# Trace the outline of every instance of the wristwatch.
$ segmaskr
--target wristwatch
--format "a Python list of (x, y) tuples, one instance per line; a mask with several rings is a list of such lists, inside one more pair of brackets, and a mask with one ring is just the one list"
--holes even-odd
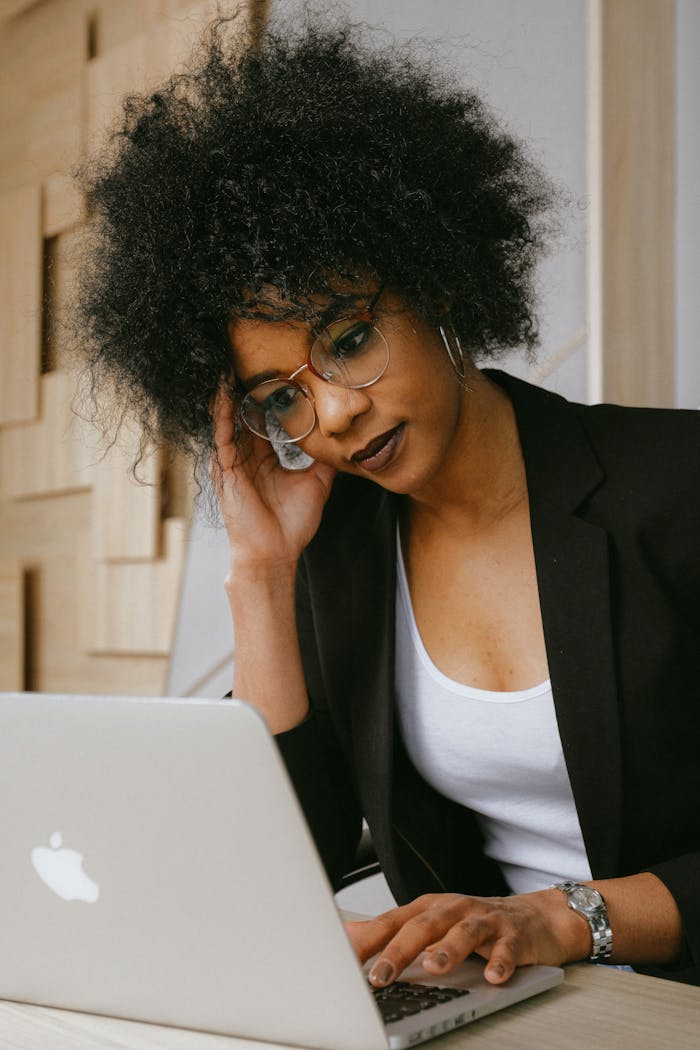
[(613, 936), (604, 899), (596, 889), (571, 881), (565, 881), (553, 885), (551, 888), (558, 889), (566, 895), (569, 907), (578, 913), (588, 922), (591, 932), (593, 949), (588, 961), (597, 962), (609, 958), (612, 952)]

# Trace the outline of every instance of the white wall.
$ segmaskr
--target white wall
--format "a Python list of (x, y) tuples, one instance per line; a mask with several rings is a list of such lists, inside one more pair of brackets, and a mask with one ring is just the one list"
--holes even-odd
[[(587, 368), (585, 338), (581, 347), (550, 375), (548, 363), (586, 326), (586, 0), (363, 0), (345, 0), (341, 5), (354, 20), (387, 30), (378, 36), (379, 45), (392, 37), (401, 41), (418, 36), (435, 42), (435, 55), (444, 56), (466, 87), (476, 88), (507, 129), (527, 142), (548, 173), (571, 194), (572, 204), (564, 214), (564, 230), (553, 255), (541, 265), (541, 347), (535, 372), (515, 354), (504, 367), (524, 377), (531, 377), (575, 400), (587, 399)], [(300, 0), (273, 0), (272, 8), (288, 12), (300, 7)]]
[[(205, 514), (196, 509), (191, 523), (174, 640), (168, 672), (167, 694), (173, 696), (222, 697), (232, 688), (234, 642), (230, 609), (224, 587), (224, 581), (228, 571), (229, 555), (227, 535), (219, 518), (213, 519), (213, 510)], [(201, 505), (213, 507), (213, 498), (210, 494)]]

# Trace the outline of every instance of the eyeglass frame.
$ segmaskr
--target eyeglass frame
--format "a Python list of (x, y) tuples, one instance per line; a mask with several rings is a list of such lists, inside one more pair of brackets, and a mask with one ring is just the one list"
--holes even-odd
[[(252, 390), (247, 391), (241, 402), (241, 410), (244, 402), (259, 386), (263, 386), (267, 383), (282, 382), (290, 382), (297, 386), (310, 405), (313, 415), (311, 426), (305, 433), (297, 437), (284, 439), (275, 438), (274, 443), (283, 444), (293, 444), (307, 437), (313, 430), (318, 420), (313, 393), (295, 378), (307, 369), (318, 378), (332, 385), (339, 385), (346, 389), (364, 389), (373, 385), (381, 379), (389, 365), (390, 357), (389, 343), (374, 322), (373, 312), (386, 286), (382, 283), (366, 309), (357, 313), (341, 315), (323, 327), (323, 332), (332, 324), (337, 324), (345, 320), (366, 320), (378, 333), (386, 344), (387, 356), (386, 363), (380, 374), (370, 381), (355, 385), (335, 384), (323, 374), (316, 369), (311, 358), (315, 345), (321, 337), (320, 333), (313, 339), (305, 361), (287, 377), (272, 378), (256, 385)], [(241, 411), (241, 420), (251, 434), (273, 443), (273, 439), (254, 430)]]

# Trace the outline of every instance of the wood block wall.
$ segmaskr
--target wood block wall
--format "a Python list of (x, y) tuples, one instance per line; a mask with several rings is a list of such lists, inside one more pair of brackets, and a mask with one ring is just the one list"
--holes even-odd
[(61, 326), (73, 276), (70, 251), (85, 219), (83, 202), (68, 174), (77, 161), (97, 144), (118, 112), (123, 94), (155, 86), (182, 62), (202, 29), (216, 13), (216, 0), (188, 3), (184, 0), (15, 0), (0, 7), (0, 317), (0, 688), (153, 695), (163, 691), (179, 593), (191, 496), (187, 464), (167, 464), (159, 448), (152, 449), (140, 468), (141, 485), (129, 475), (140, 436), (134, 424), (126, 424), (116, 445), (105, 453), (98, 436), (72, 410), (77, 385), (66, 355)]

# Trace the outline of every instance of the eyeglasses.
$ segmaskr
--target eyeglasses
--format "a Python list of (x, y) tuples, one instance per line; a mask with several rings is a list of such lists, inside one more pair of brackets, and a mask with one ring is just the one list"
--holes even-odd
[(306, 368), (321, 380), (350, 389), (361, 389), (371, 386), (382, 377), (389, 363), (389, 346), (384, 336), (374, 323), (373, 311), (385, 286), (381, 286), (366, 310), (360, 313), (336, 319), (319, 333), (314, 340), (305, 362), (288, 377), (268, 380), (260, 383), (247, 393), (241, 404), (241, 419), (253, 433), (275, 444), (288, 444), (301, 440), (313, 430), (317, 418), (311, 393), (297, 378)]

